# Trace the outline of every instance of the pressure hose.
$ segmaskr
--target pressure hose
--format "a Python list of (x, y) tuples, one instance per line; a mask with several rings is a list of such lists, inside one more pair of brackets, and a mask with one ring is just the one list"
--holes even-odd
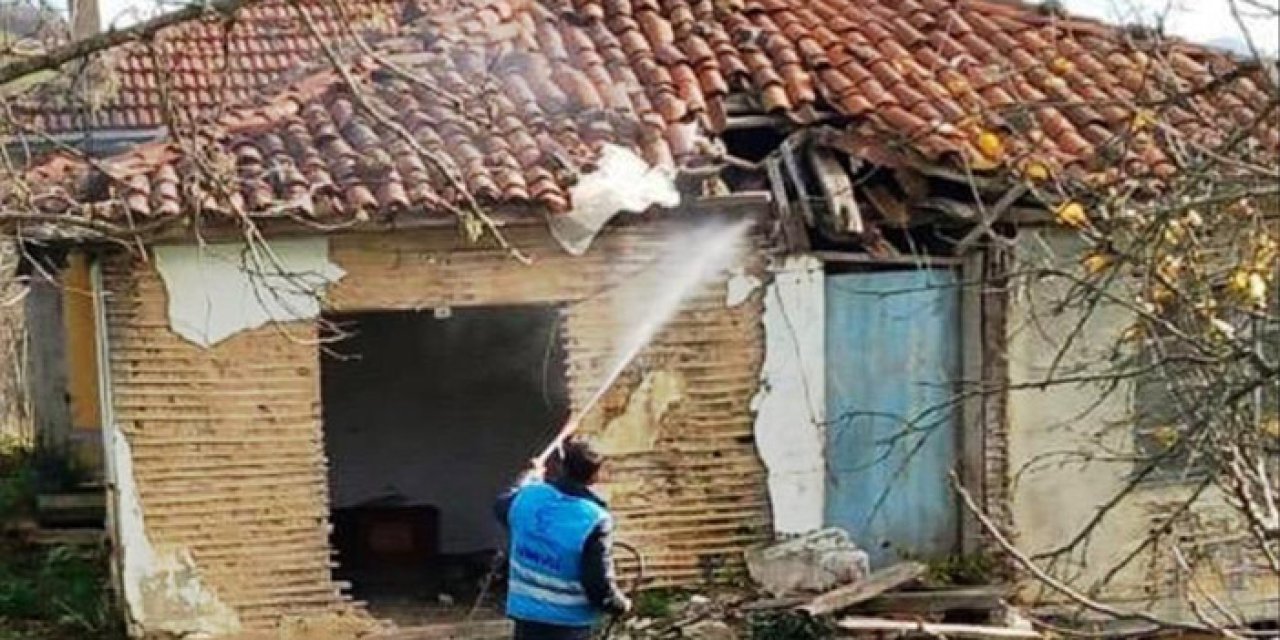
[[(627, 552), (632, 556), (636, 564), (636, 574), (630, 586), (627, 590), (627, 594), (634, 608), (637, 597), (646, 577), (646, 567), (644, 557), (636, 547), (620, 541), (614, 541), (614, 547)], [(615, 614), (610, 617), (600, 636), (600, 640), (609, 640), (623, 616)]]

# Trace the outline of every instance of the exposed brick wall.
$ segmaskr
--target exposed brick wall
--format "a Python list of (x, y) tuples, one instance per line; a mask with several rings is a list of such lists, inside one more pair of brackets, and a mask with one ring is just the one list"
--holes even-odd
[(103, 277), (109, 296), (107, 309), (115, 422), (131, 446), (135, 479), (151, 546), (188, 549), (201, 579), (222, 602), (234, 610), (246, 630), (274, 627), (282, 616), (314, 616), (346, 607), (330, 576), (325, 465), (320, 428), (318, 363), (314, 327), (308, 322), (241, 333), (207, 352), (179, 338), (168, 329), (165, 289), (157, 274), (146, 265), (121, 258), (108, 264)]
[[(706, 288), (692, 300), (582, 424), (585, 433), (599, 437), (607, 422), (622, 412), (647, 371), (670, 371), (682, 380), (686, 391), (656, 427), (659, 433), (652, 450), (614, 457), (609, 492), (619, 521), (620, 539), (641, 546), (654, 585), (690, 584), (740, 569), (741, 550), (770, 536), (765, 471), (754, 449), (750, 402), (756, 390), (764, 351), (759, 294), (739, 306), (727, 308), (724, 282)], [(609, 365), (619, 331), (634, 325), (654, 292), (641, 281), (661, 250), (663, 239), (679, 226), (635, 225), (604, 234), (586, 257), (574, 258), (561, 252), (541, 230), (514, 229), (510, 239), (535, 258), (532, 265), (522, 266), (497, 249), (459, 248), (452, 231), (337, 237), (332, 246), (332, 259), (349, 272), (328, 296), (334, 310), (431, 308), (435, 306), (562, 303), (571, 400), (579, 408), (593, 393)], [(758, 272), (762, 267), (754, 258), (748, 268)]]
[[(629, 397), (644, 380), (644, 373), (663, 372), (678, 377), (684, 386), (677, 404), (652, 426), (657, 432), (653, 449), (615, 459), (612, 499), (621, 518), (621, 538), (642, 547), (652, 576), (662, 584), (686, 584), (719, 577), (739, 569), (742, 548), (767, 538), (770, 529), (763, 469), (754, 446), (751, 400), (757, 389), (762, 358), (763, 331), (758, 297), (735, 308), (725, 308), (725, 287), (715, 285), (694, 298), (613, 387), (583, 426), (585, 430), (598, 436), (627, 409)], [(619, 303), (612, 296), (604, 296), (569, 309), (566, 319), (572, 399), (576, 407), (588, 401), (609, 365), (609, 341), (625, 313), (646, 309), (643, 300)]]
[[(169, 331), (163, 283), (147, 264), (119, 259), (106, 269), (115, 419), (131, 444), (143, 512), (151, 543), (188, 547), (203, 579), (251, 630), (277, 626), (283, 616), (313, 616), (349, 608), (332, 579), (326, 529), (328, 510), (315, 326), (305, 322), (244, 332), (205, 352)], [(764, 470), (753, 449), (750, 401), (756, 390), (763, 345), (759, 294), (730, 309), (723, 281), (697, 295), (583, 425), (596, 434), (621, 411), (647, 371), (663, 370), (683, 381), (683, 392), (660, 417), (652, 448), (616, 458), (609, 484), (623, 540), (638, 544), (645, 553), (655, 585), (687, 584), (737, 570), (742, 549), (770, 535)], [(586, 257), (572, 258), (556, 248), (543, 230), (510, 229), (509, 237), (534, 258), (533, 265), (521, 265), (499, 250), (460, 245), (453, 229), (333, 237), (330, 258), (348, 273), (328, 294), (332, 311), (427, 309), (437, 306), (561, 303), (571, 397), (577, 406), (593, 393), (621, 325), (631, 324), (639, 307), (618, 300), (619, 286), (653, 263), (661, 238), (673, 228), (646, 223), (606, 234)]]

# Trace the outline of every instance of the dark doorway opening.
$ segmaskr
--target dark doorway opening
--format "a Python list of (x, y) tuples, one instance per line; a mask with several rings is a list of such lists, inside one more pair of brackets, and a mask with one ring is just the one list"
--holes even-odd
[[(491, 513), (495, 496), (511, 481), (542, 442), (568, 417), (563, 354), (558, 334), (558, 310), (552, 306), (518, 306), (407, 312), (380, 312), (333, 315), (326, 318), (343, 338), (327, 345), (322, 360), (322, 394), (333, 530), (332, 543), (337, 555), (336, 577), (351, 584), (353, 597), (368, 604), (371, 614), (407, 626), (457, 620), (475, 603), (505, 536)], [(485, 598), (485, 612), (496, 614), (501, 585)]]

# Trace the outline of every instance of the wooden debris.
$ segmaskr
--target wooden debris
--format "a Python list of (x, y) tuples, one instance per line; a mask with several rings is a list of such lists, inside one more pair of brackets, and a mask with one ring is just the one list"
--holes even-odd
[(810, 162), (824, 196), (834, 224), (839, 232), (858, 235), (865, 231), (861, 213), (854, 195), (854, 188), (848, 171), (831, 149), (820, 147), (811, 147), (809, 153)]
[(810, 195), (806, 187), (806, 182), (801, 171), (797, 153), (804, 144), (807, 136), (805, 132), (801, 131), (794, 133), (782, 142), (778, 149), (782, 162), (782, 167), (786, 172), (790, 185), (796, 190), (797, 194), (795, 201), (805, 222), (809, 228), (816, 228), (817, 219), (810, 204)]
[(913, 204), (919, 203), (929, 197), (930, 193), (929, 179), (918, 171), (908, 167), (898, 167), (893, 170), (893, 176), (895, 181), (906, 195), (906, 200)]
[(786, 182), (782, 172), (781, 161), (775, 158), (769, 158), (764, 163), (770, 185), (772, 189), (772, 199), (777, 208), (777, 215), (784, 241), (788, 249), (794, 252), (805, 252), (811, 247), (806, 226), (798, 213), (792, 211), (790, 206), (791, 198), (786, 188)]
[(984, 611), (998, 608), (1001, 600), (1009, 591), (1008, 586), (985, 586), (915, 591), (903, 591), (886, 593), (856, 605), (856, 610), (865, 613), (929, 614), (963, 610), (970, 611)]
[(807, 603), (811, 601), (811, 597), (805, 596), (789, 596), (791, 597), (769, 598), (752, 601), (741, 606), (739, 610), (743, 612), (755, 612), (770, 611), (793, 608)]
[(64, 547), (100, 548), (105, 547), (107, 541), (105, 532), (101, 529), (55, 529), (39, 528), (30, 533), (27, 539), (29, 543), (41, 546)]
[(924, 575), (927, 570), (925, 565), (913, 562), (898, 564), (872, 574), (867, 579), (829, 591), (813, 599), (797, 609), (812, 616), (821, 616), (847, 609), (857, 604), (871, 599), (897, 587), (917, 579)]
[(884, 185), (870, 185), (862, 189), (864, 194), (887, 223), (891, 226), (902, 228), (910, 227), (911, 217), (907, 204)]
[(917, 622), (881, 619), (877, 618), (847, 618), (837, 621), (837, 627), (844, 631), (855, 632), (882, 632), (917, 633), (934, 637), (961, 638), (970, 638), (979, 640), (996, 639), (1025, 640), (1035, 640), (1042, 637), (1038, 632), (1031, 630), (981, 625)]

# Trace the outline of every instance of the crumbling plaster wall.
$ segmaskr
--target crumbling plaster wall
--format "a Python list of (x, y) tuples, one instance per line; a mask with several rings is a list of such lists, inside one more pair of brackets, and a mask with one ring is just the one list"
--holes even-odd
[[(105, 265), (111, 394), (117, 449), (119, 533), (129, 532), (122, 563), (131, 582), (130, 610), (144, 630), (275, 632), (299, 619), (357, 618), (331, 577), (327, 531), (328, 501), (320, 408), (318, 344), (315, 322), (298, 321), (241, 330), (205, 350), (173, 333), (164, 284), (150, 263), (119, 256)], [(737, 290), (730, 305), (727, 277), (698, 292), (583, 424), (587, 434), (605, 435), (609, 426), (651, 430), (619, 446), (608, 485), (623, 539), (643, 548), (654, 585), (690, 584), (740, 569), (741, 551), (771, 537), (764, 469), (754, 445), (752, 406), (763, 358), (762, 292)], [(508, 228), (508, 237), (534, 259), (524, 266), (496, 247), (463, 245), (452, 229), (331, 237), (328, 258), (347, 274), (327, 291), (327, 308), (336, 312), (533, 303), (564, 304), (563, 329), (572, 402), (579, 406), (593, 391), (610, 359), (620, 324), (635, 322), (619, 310), (642, 309), (617, 300), (620, 285), (653, 262), (666, 237), (679, 232), (681, 222), (638, 221), (607, 230), (584, 257), (568, 257), (541, 228)], [(763, 264), (744, 246), (742, 277), (763, 278)]]
[(120, 577), (128, 619), (137, 630), (152, 634), (164, 633), (179, 636), (226, 636), (240, 633), (241, 626), (239, 617), (204, 580), (189, 548), (181, 545), (153, 544), (147, 526), (133, 464), (133, 453), (126, 436), (114, 431), (111, 438), (113, 460), (116, 465), (115, 488), (118, 497), (115, 522), (120, 551)]
[(243, 331), (206, 350), (171, 332), (165, 286), (151, 263), (122, 255), (110, 258), (103, 268), (111, 398), (114, 495), (119, 562), (130, 617), (136, 630), (146, 633), (204, 634), (209, 637), (270, 632), (293, 618), (357, 617), (330, 576), (325, 465), (320, 429), (317, 336), (313, 322), (288, 323)]
[(156, 268), (165, 283), (171, 329), (180, 336), (202, 347), (209, 347), (239, 332), (263, 327), (269, 323), (312, 319), (318, 316), (323, 291), (327, 285), (339, 279), (345, 274), (327, 259), (328, 240), (323, 237), (277, 239), (267, 244), (224, 243), (193, 245), (160, 245), (153, 250)]
[(823, 262), (808, 255), (779, 259), (770, 269), (772, 277), (764, 292), (765, 356), (758, 393), (754, 399), (756, 414), (755, 439), (766, 467), (775, 529), (778, 534), (800, 534), (820, 529), (824, 523), (826, 469), (825, 446), (825, 303)]
[[(606, 491), (619, 520), (620, 538), (643, 549), (654, 586), (694, 583), (739, 569), (742, 550), (771, 536), (764, 470), (754, 444), (751, 400), (757, 388), (763, 356), (762, 295), (758, 290), (729, 305), (727, 276), (698, 291), (583, 422), (583, 431), (614, 452)], [(348, 274), (330, 290), (329, 303), (335, 312), (531, 303), (563, 304), (562, 334), (566, 349), (570, 403), (579, 408), (595, 390), (611, 363), (622, 328), (633, 326), (653, 295), (633, 281), (653, 265), (665, 243), (688, 222), (636, 220), (608, 228), (582, 257), (567, 256), (542, 228), (511, 228), (508, 238), (533, 258), (531, 266), (520, 265), (498, 248), (461, 247), (451, 230), (335, 237), (330, 257)], [(763, 277), (763, 263), (743, 246), (743, 273)]]
[[(1009, 394), (1008, 468), (1010, 474), (1012, 526), (1018, 546), (1034, 555), (1065, 543), (1097, 510), (1128, 483), (1134, 464), (1114, 459), (1133, 450), (1131, 388), (1123, 381), (1115, 391), (1103, 397), (1102, 385), (1081, 384), (1019, 389)], [(1068, 284), (1061, 280), (1029, 281), (1022, 277), (1010, 295), (1008, 330), (1010, 384), (1016, 385), (1043, 381), (1064, 341), (1080, 318), (1078, 309), (1053, 314), (1053, 302), (1061, 299)], [(1188, 484), (1155, 484), (1141, 487), (1106, 518), (1083, 552), (1062, 568), (1072, 571), (1079, 585), (1089, 585), (1131, 552), (1192, 487)], [(1240, 562), (1231, 567), (1231, 538), (1246, 535), (1240, 523), (1223, 522), (1219, 496), (1210, 495), (1199, 509), (1206, 526), (1184, 535), (1219, 540), (1206, 552), (1221, 555), (1228, 580), (1214, 577), (1200, 583), (1246, 615), (1275, 610), (1274, 587), (1269, 578), (1240, 573)], [(1188, 581), (1176, 579), (1176, 569), (1168, 562), (1152, 562), (1155, 557), (1146, 552), (1115, 578), (1112, 587), (1103, 592), (1104, 599), (1159, 613), (1194, 620), (1185, 599)], [(1105, 303), (1094, 313), (1060, 365), (1060, 371), (1081, 377), (1108, 367), (1109, 351), (1117, 334), (1133, 322), (1126, 311)], [(1082, 247), (1074, 231), (1058, 229), (1026, 229), (1018, 237), (1014, 273), (1030, 267), (1078, 268)], [(1022, 596), (1033, 598), (1044, 594), (1028, 582)]]

